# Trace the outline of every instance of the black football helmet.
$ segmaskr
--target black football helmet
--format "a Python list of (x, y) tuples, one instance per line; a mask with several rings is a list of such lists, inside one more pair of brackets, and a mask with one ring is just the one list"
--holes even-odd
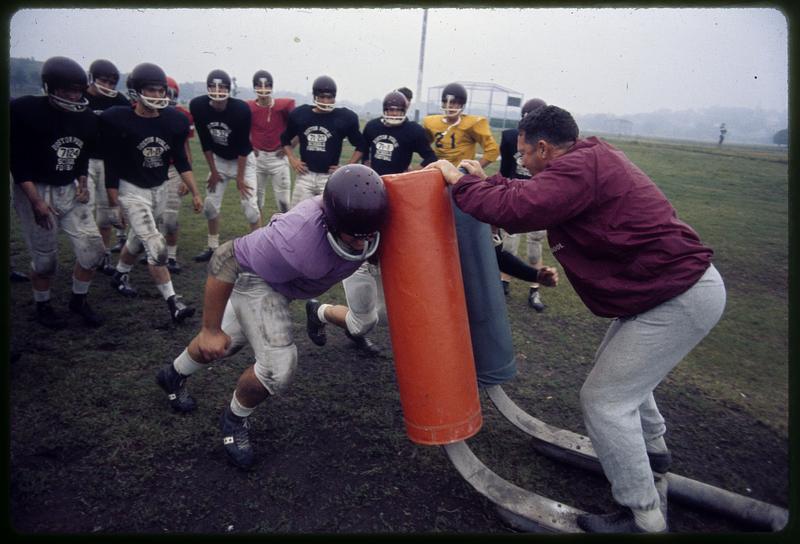
[(253, 89), (256, 95), (264, 97), (268, 97), (272, 95), (273, 77), (267, 70), (258, 70), (253, 77)]
[(43, 91), (49, 97), (51, 104), (64, 110), (72, 112), (82, 112), (88, 105), (88, 100), (82, 95), (79, 101), (74, 101), (55, 95), (56, 90), (75, 90), (79, 89), (84, 92), (88, 84), (86, 72), (76, 61), (66, 57), (57, 56), (47, 59), (42, 67), (41, 78)]
[(230, 76), (224, 71), (220, 69), (215, 69), (208, 74), (206, 82), (208, 96), (214, 101), (223, 101), (229, 98), (232, 85)]
[[(117, 96), (118, 92), (115, 87), (119, 80), (120, 76), (119, 71), (115, 65), (110, 61), (105, 59), (97, 59), (90, 64), (89, 71), (89, 84), (93, 84), (98, 92), (102, 95), (113, 98)], [(113, 80), (114, 84), (113, 88), (108, 87), (98, 82), (96, 78), (102, 78)]]
[[(364, 261), (373, 255), (377, 250), (380, 240), (379, 230), (386, 218), (388, 209), (388, 200), (386, 190), (382, 180), (376, 172), (367, 166), (359, 164), (351, 164), (339, 168), (329, 177), (323, 192), (323, 206), (325, 221), (328, 231), (327, 238), (333, 249), (340, 257), (352, 261)], [(348, 234), (354, 237), (368, 239), (362, 252), (356, 253), (338, 237), (343, 233)]]
[(547, 105), (545, 101), (539, 98), (533, 98), (526, 101), (523, 105), (521, 109), (521, 116), (524, 117), (533, 111)]
[(323, 111), (332, 111), (335, 105), (335, 101), (329, 104), (320, 102), (316, 98), (323, 94), (329, 94), (336, 98), (337, 88), (335, 81), (330, 76), (324, 75), (316, 78), (312, 85), (313, 100), (316, 107)]
[[(167, 92), (168, 86), (166, 73), (159, 66), (152, 63), (139, 63), (132, 71), (128, 77), (126, 84), (128, 89), (129, 95), (133, 101), (140, 102), (150, 109), (163, 109), (169, 105), (169, 98)], [(160, 97), (147, 97), (142, 94), (142, 89), (147, 86), (159, 86), (164, 88), (164, 96)]]
[[(382, 122), (388, 126), (396, 126), (402, 124), (406, 118), (405, 116), (408, 108), (408, 102), (405, 96), (400, 91), (392, 91), (385, 96), (383, 102), (383, 109)], [(390, 109), (402, 109), (402, 115), (390, 115), (386, 112)]]
[(460, 114), (463, 110), (464, 105), (467, 103), (467, 92), (465, 87), (458, 83), (450, 83), (444, 87), (441, 97), (442, 106), (442, 110), (445, 115), (449, 117), (453, 117)]

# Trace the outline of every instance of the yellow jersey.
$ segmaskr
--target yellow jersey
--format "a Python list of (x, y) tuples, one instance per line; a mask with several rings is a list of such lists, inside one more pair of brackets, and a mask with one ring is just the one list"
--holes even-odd
[(499, 148), (492, 135), (488, 121), (485, 117), (474, 115), (462, 114), (457, 122), (451, 125), (444, 121), (444, 115), (439, 114), (435, 115), (429, 115), (423, 118), (423, 126), (437, 158), (447, 160), (457, 166), (462, 159), (475, 159), (476, 145), (480, 145), (483, 151), (483, 159), (490, 162), (495, 161), (499, 156)]

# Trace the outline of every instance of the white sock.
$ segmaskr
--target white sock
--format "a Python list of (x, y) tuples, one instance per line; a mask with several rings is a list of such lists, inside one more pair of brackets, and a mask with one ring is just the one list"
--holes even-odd
[(166, 301), (170, 297), (175, 294), (172, 282), (168, 281), (167, 283), (161, 284), (157, 284), (156, 287), (161, 295)]
[(34, 289), (33, 292), (34, 302), (46, 302), (50, 300), (51, 296), (50, 288), (44, 291), (39, 291)]
[(208, 237), (208, 247), (212, 249), (215, 249), (219, 247), (219, 234), (214, 234), (216, 235), (209, 234)]
[(167, 245), (167, 250), (168, 258), (172, 259), (176, 259), (177, 253), (177, 245), (171, 245), (173, 246)]
[(188, 376), (201, 369), (205, 365), (198, 363), (192, 359), (188, 352), (188, 349), (184, 349), (182, 353), (173, 361), (173, 367), (178, 373), (184, 376)]
[(234, 391), (230, 405), (232, 411), (234, 415), (241, 417), (247, 417), (251, 415), (254, 411), (256, 407), (250, 408), (246, 407), (241, 404), (238, 400), (236, 396), (236, 392)]
[(328, 323), (324, 315), (326, 308), (330, 307), (332, 305), (328, 304), (322, 304), (318, 307), (317, 314), (318, 317), (322, 323)]
[(115, 269), (119, 272), (123, 274), (130, 272), (133, 268), (134, 264), (127, 264), (125, 263), (120, 259)]
[(658, 532), (666, 529), (666, 522), (660, 509), (656, 508), (651, 510), (647, 510), (631, 509), (634, 516), (634, 520), (637, 526), (648, 532)]
[(89, 287), (92, 281), (84, 281), (78, 280), (74, 275), (72, 278), (72, 292), (76, 294), (85, 295), (88, 293)]
[(666, 453), (669, 451), (663, 436), (662, 436), (648, 442), (647, 441), (646, 448), (647, 451), (653, 453)]

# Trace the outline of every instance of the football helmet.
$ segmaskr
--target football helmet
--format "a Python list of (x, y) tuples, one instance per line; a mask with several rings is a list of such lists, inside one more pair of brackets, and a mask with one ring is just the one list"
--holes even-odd
[[(408, 102), (405, 96), (400, 91), (392, 91), (385, 96), (383, 102), (383, 109), (382, 122), (388, 126), (396, 126), (402, 124), (405, 120), (408, 107)], [(402, 109), (402, 115), (390, 115), (386, 112), (390, 109)]]
[(324, 94), (332, 95), (335, 100), (337, 90), (337, 86), (333, 79), (329, 76), (323, 75), (315, 79), (312, 85), (313, 103), (319, 109), (328, 112), (333, 110), (335, 105), (335, 101), (329, 104), (318, 101), (317, 97)]
[(48, 59), (42, 66), (41, 77), (43, 91), (49, 97), (51, 104), (66, 111), (75, 112), (84, 111), (88, 105), (88, 99), (82, 94), (79, 100), (72, 100), (55, 94), (59, 90), (70, 90), (75, 91), (80, 89), (83, 94), (87, 86), (87, 74), (76, 61), (66, 57), (56, 56)]
[[(104, 59), (97, 59), (89, 66), (89, 84), (93, 84), (98, 92), (102, 95), (112, 98), (116, 97), (118, 93), (115, 87), (119, 80), (120, 76), (118, 69), (112, 62)], [(114, 84), (114, 88), (107, 87), (96, 80), (101, 77), (113, 80)]]
[[(323, 191), (323, 207), (325, 222), (328, 230), (327, 238), (335, 253), (347, 261), (363, 261), (375, 254), (380, 242), (379, 230), (386, 218), (388, 209), (388, 199), (383, 181), (375, 171), (365, 165), (351, 164), (337, 169), (329, 178)], [(339, 238), (342, 233), (367, 240), (363, 250), (359, 253)]]
[(179, 86), (175, 79), (171, 77), (167, 77), (167, 96), (169, 100), (169, 106), (176, 106), (179, 93)]
[(270, 97), (272, 93), (273, 79), (270, 73), (265, 70), (258, 70), (253, 77), (253, 90), (257, 96), (266, 97)]
[(441, 97), (442, 109), (443, 113), (448, 117), (454, 117), (460, 114), (463, 110), (463, 108), (467, 101), (467, 92), (465, 87), (458, 83), (450, 83), (444, 87)]
[(533, 98), (526, 101), (523, 105), (521, 109), (521, 116), (524, 117), (528, 114), (535, 110), (547, 105), (545, 101), (541, 99), (537, 98)]
[[(139, 63), (132, 71), (128, 77), (127, 82), (130, 97), (134, 100), (141, 103), (150, 109), (163, 109), (169, 105), (169, 99), (167, 95), (167, 78), (165, 72), (158, 66), (152, 63)], [(149, 97), (142, 94), (142, 89), (147, 86), (162, 86), (165, 92), (163, 97)]]
[(232, 85), (230, 76), (224, 71), (220, 69), (215, 69), (208, 74), (206, 82), (207, 88), (207, 93), (210, 99), (214, 101), (223, 101), (229, 98)]

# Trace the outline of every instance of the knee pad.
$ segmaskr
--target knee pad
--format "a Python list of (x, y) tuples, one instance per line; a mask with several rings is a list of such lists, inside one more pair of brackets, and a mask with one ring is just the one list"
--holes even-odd
[(241, 203), (242, 207), (245, 217), (249, 224), (257, 223), (260, 219), (260, 212), (257, 206), (257, 202), (255, 203), (250, 200), (242, 200)]
[(97, 205), (97, 225), (99, 228), (108, 227), (112, 226), (118, 220), (116, 214), (112, 212), (110, 207), (105, 206), (101, 206)]
[(178, 215), (177, 211), (168, 211), (163, 214), (163, 225), (164, 229), (167, 234), (174, 234), (178, 232), (179, 224), (178, 219)]
[(165, 238), (159, 233), (149, 237), (143, 242), (147, 245), (148, 260), (148, 264), (158, 266), (166, 265), (167, 261), (167, 250)]
[(377, 309), (374, 309), (365, 314), (357, 314), (351, 310), (347, 312), (345, 320), (347, 328), (351, 335), (356, 336), (362, 336), (370, 332), (378, 322), (378, 313)]
[(127, 238), (125, 246), (130, 254), (134, 255), (138, 255), (144, 250), (144, 246), (138, 236), (136, 236), (132, 231), (126, 234)]
[(216, 218), (219, 214), (219, 210), (215, 206), (212, 200), (208, 196), (205, 198), (203, 212), (207, 220), (212, 220)]
[(52, 252), (34, 254), (31, 264), (32, 270), (38, 275), (45, 277), (51, 277), (55, 275), (58, 269), (58, 260), (56, 251), (50, 251)]
[(267, 390), (271, 394), (277, 394), (286, 388), (289, 384), (297, 366), (297, 361), (298, 357), (296, 345), (293, 343), (287, 346), (272, 348), (265, 351), (263, 355), (257, 357), (254, 367), (254, 372), (258, 380)]
[(105, 247), (100, 235), (83, 238), (77, 245), (76, 251), (77, 253), (76, 258), (80, 266), (86, 270), (90, 270), (95, 268), (101, 264), (105, 255)]

